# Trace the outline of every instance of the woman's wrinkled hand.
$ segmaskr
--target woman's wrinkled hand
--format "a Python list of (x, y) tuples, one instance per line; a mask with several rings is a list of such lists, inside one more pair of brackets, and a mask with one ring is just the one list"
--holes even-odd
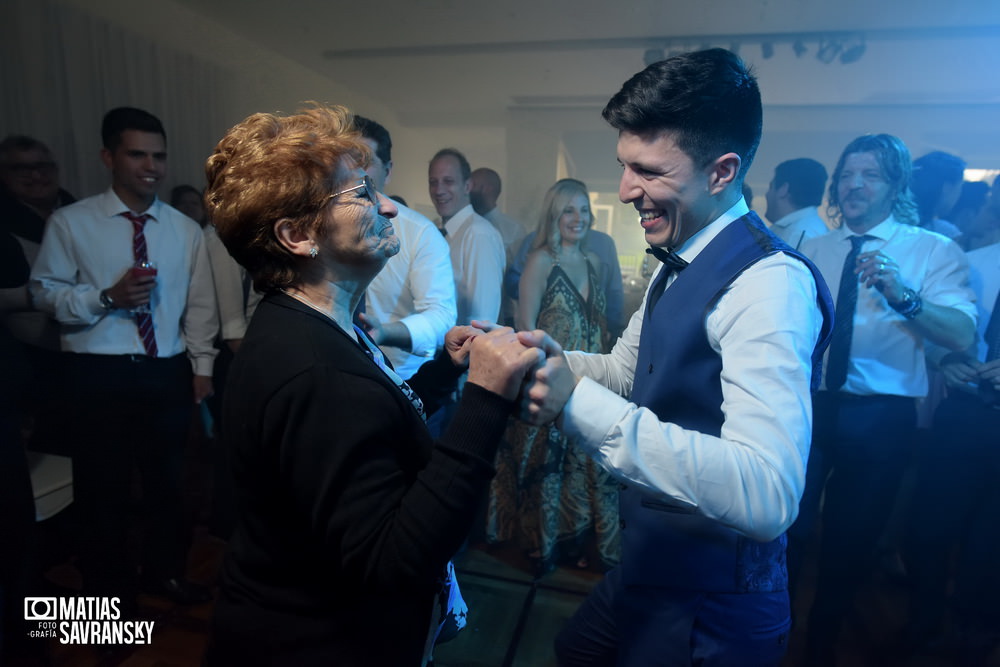
[(468, 348), (469, 370), (468, 381), (478, 385), (508, 400), (516, 399), (527, 374), (538, 365), (544, 362), (545, 356), (541, 348), (523, 346), (512, 328), (506, 327), (491, 327), (487, 333), (480, 329), (478, 334), (466, 339), (462, 346)]

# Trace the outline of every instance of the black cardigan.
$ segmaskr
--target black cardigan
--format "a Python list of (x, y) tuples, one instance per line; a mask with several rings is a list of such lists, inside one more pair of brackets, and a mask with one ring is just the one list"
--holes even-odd
[(493, 474), (493, 457), (512, 407), (509, 401), (469, 383), (447, 434), (435, 444), (411, 403), (349, 336), (327, 317), (280, 293), (266, 297), (258, 307), (230, 372), (223, 407), (224, 441), (232, 461), (240, 516), (223, 565), (221, 595), (216, 607), (208, 662), (220, 665), (417, 665), (420, 661), (439, 573), (463, 542)]

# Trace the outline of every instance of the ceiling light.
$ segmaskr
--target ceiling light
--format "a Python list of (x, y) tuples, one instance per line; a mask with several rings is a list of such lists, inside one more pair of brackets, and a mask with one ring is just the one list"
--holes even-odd
[(801, 58), (808, 50), (803, 41), (801, 39), (795, 41), (792, 48), (797, 58)]
[(836, 39), (827, 39), (821, 41), (816, 57), (819, 61), (825, 64), (831, 64), (843, 47), (841, 42)]
[(864, 55), (866, 48), (865, 39), (861, 36), (856, 36), (845, 41), (842, 52), (840, 54), (840, 62), (844, 64), (848, 64), (856, 62)]
[(773, 57), (774, 53), (774, 47), (772, 43), (766, 41), (761, 43), (761, 47), (762, 55), (764, 59), (769, 59)]

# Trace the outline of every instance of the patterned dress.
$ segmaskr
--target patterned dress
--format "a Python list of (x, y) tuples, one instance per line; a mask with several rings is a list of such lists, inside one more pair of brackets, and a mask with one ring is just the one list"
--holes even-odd
[[(540, 555), (540, 566), (543, 571), (552, 570), (561, 560), (576, 559), (585, 554), (585, 541), (591, 533), (596, 537), (597, 551), (605, 568), (617, 564), (620, 555), (617, 486), (609, 474), (565, 438), (554, 425), (536, 427), (511, 418), (496, 457), (497, 474), (491, 485), (487, 517), (486, 535), (490, 542), (514, 540), (526, 551)], [(601, 352), (605, 328), (606, 301), (598, 276), (588, 260), (589, 299), (583, 298), (557, 260), (548, 277), (537, 320), (537, 327), (545, 330), (567, 350)]]

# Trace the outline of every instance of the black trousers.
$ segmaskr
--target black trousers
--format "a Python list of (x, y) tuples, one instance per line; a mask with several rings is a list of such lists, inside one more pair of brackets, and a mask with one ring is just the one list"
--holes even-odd
[(192, 411), (192, 371), (186, 355), (156, 359), (143, 356), (118, 356), (69, 354), (67, 377), (68, 389), (76, 400), (73, 423), (68, 431), (76, 434), (73, 455), (74, 497), (82, 525), (79, 564), (87, 595), (116, 595), (128, 601), (135, 593), (135, 563), (128, 550), (132, 508), (133, 472), (138, 469), (145, 525), (139, 562), (144, 576), (157, 579), (183, 575), (190, 534), (184, 518), (182, 490), (183, 453)]
[[(855, 396), (821, 391), (814, 398), (814, 427), (805, 488), (798, 519), (789, 532), (789, 563), (792, 577), (798, 577), (803, 552), (813, 535), (817, 521), (822, 520), (822, 538), (819, 550), (819, 567), (815, 599), (809, 615), (807, 647), (822, 653), (831, 651), (837, 640), (843, 619), (850, 608), (859, 585), (869, 573), (878, 539), (890, 515), (904, 470), (911, 456), (916, 422), (914, 398), (891, 396)], [(825, 492), (821, 515), (820, 501)]]
[(1000, 611), (996, 608), (1000, 594), (1000, 530), (996, 527), (1000, 516), (1000, 410), (986, 405), (975, 395), (957, 392), (942, 402), (937, 411), (930, 441), (918, 454), (916, 469), (916, 492), (908, 519), (904, 553), (912, 583), (910, 621), (913, 634), (928, 637), (941, 626), (947, 604), (946, 595), (951, 572), (952, 555), (958, 550), (953, 602), (957, 623), (961, 630), (975, 631), (977, 625), (995, 635), (1000, 631)]

